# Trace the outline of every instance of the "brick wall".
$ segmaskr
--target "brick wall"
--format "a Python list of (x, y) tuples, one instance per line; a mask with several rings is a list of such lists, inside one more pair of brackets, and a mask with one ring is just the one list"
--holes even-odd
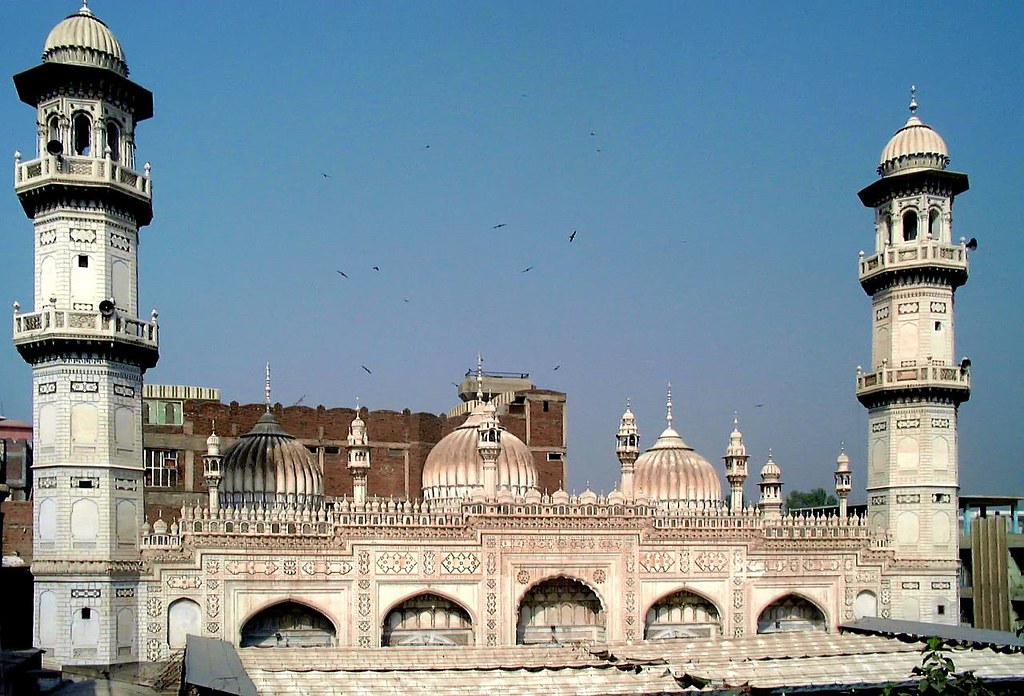
[(23, 558), (27, 564), (31, 563), (33, 555), (33, 503), (29, 501), (15, 501), (7, 500), (2, 503), (2, 509), (4, 516), (3, 539), (3, 555), (11, 555), (15, 552)]

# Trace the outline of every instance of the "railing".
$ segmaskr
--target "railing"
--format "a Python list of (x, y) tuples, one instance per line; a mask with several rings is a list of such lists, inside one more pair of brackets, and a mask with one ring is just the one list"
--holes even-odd
[(882, 251), (871, 256), (865, 256), (860, 258), (860, 276), (861, 280), (892, 269), (924, 265), (944, 267), (952, 269), (966, 270), (967, 266), (966, 250), (964, 245), (952, 245), (935, 242), (903, 246), (889, 246)]
[(144, 174), (140, 174), (111, 159), (65, 155), (60, 156), (47, 156), (21, 163), (19, 156), (15, 158), (15, 189), (17, 193), (32, 188), (48, 181), (88, 184), (108, 184), (145, 199), (151, 198), (151, 183), (148, 168)]
[(119, 338), (135, 343), (156, 348), (159, 341), (159, 328), (155, 320), (149, 322), (135, 318), (124, 317), (119, 315), (105, 316), (98, 311), (83, 311), (48, 308), (38, 312), (20, 313), (16, 308), (14, 316), (14, 340), (16, 344), (30, 341), (45, 335), (47, 337), (78, 337)]
[[(474, 399), (473, 400), (463, 403), (453, 408), (446, 413), (446, 418), (452, 418), (471, 413), (479, 404), (478, 400)], [(510, 405), (516, 398), (516, 391), (510, 391), (494, 395), (488, 402), (496, 407)]]
[(869, 373), (857, 372), (857, 393), (911, 385), (936, 386), (965, 389), (970, 389), (970, 372), (957, 366), (929, 365), (927, 366), (895, 367), (885, 367)]

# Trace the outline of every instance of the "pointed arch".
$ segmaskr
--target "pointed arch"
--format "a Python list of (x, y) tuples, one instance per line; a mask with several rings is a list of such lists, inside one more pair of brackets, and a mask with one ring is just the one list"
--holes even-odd
[(588, 583), (578, 578), (567, 575), (558, 574), (538, 581), (527, 588), (517, 603), (516, 644), (543, 644), (585, 641), (602, 642), (606, 637), (606, 605), (598, 592)]
[(721, 612), (715, 602), (705, 595), (685, 586), (665, 593), (651, 604), (645, 613), (644, 639), (651, 640), (686, 638), (706, 638), (722, 634)]
[(800, 593), (790, 592), (781, 595), (765, 606), (758, 616), (757, 627), (757, 633), (763, 633), (813, 631), (827, 632), (828, 628), (827, 614), (817, 603)]
[(323, 647), (337, 645), (338, 624), (326, 613), (307, 600), (293, 597), (287, 597), (273, 600), (254, 610), (239, 625), (239, 647)]
[(437, 646), (470, 645), (474, 643), (474, 621), (470, 612), (461, 602), (433, 589), (416, 592), (396, 602), (384, 613), (381, 628), (381, 647), (406, 646)]

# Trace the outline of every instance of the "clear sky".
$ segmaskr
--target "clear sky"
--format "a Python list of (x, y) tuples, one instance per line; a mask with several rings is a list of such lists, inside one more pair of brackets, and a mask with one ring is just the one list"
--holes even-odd
[[(371, 2), (153, 2), (94, 0), (90, 7), (121, 39), (134, 79), (155, 93), (155, 117), (137, 129), (138, 160), (152, 162), (156, 219), (141, 232), (141, 307), (160, 309), (161, 359), (146, 381), (219, 387), (224, 401), (261, 401), (264, 361), (274, 365), (274, 401), (385, 409), (442, 412), (458, 403), (453, 385), (482, 352), (487, 370), (530, 372), (537, 386), (568, 393), (570, 487), (610, 490), (619, 479), (612, 438), (630, 396), (646, 448), (664, 427), (665, 383), (673, 384), (676, 426), (686, 440), (719, 468), (736, 410), (752, 458), (748, 495), (771, 447), (788, 490), (831, 486), (841, 440), (852, 458), (856, 500), (863, 500), (867, 416), (853, 394), (855, 366), (870, 363), (870, 306), (857, 281), (857, 251), (873, 249), (872, 211), (861, 207), (855, 192), (873, 181), (882, 146), (907, 117), (910, 84), (918, 85), (919, 115), (949, 143), (953, 170), (969, 173), (972, 189), (957, 199), (953, 236), (978, 237), (969, 283), (957, 292), (957, 352), (972, 357), (973, 396), (960, 410), (961, 485), (964, 493), (1024, 493), (1021, 222), (1024, 7), (1021, 3)], [(78, 5), (76, 1), (0, 4), (5, 37), (0, 73), (11, 75), (38, 64), (46, 34)], [(0, 297), (32, 304), (32, 229), (10, 187), (0, 200), (5, 242)], [(8, 417), (31, 420), (30, 370), (8, 340), (0, 341), (0, 400)], [(19, 102), (10, 79), (0, 91), (0, 142), (34, 157), (34, 111)]]

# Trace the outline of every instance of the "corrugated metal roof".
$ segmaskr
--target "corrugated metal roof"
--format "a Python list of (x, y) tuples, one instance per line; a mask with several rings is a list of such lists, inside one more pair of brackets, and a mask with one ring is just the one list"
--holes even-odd
[(184, 660), (184, 680), (186, 684), (212, 689), (224, 693), (239, 696), (259, 696), (256, 688), (243, 666), (233, 645), (224, 641), (188, 634)]
[(967, 626), (953, 626), (930, 623), (868, 617), (841, 625), (839, 630), (887, 636), (918, 638), (938, 637), (946, 641), (961, 645), (989, 647), (999, 650), (1018, 650), (1024, 648), (1024, 640), (1013, 633), (995, 630), (974, 628)]

